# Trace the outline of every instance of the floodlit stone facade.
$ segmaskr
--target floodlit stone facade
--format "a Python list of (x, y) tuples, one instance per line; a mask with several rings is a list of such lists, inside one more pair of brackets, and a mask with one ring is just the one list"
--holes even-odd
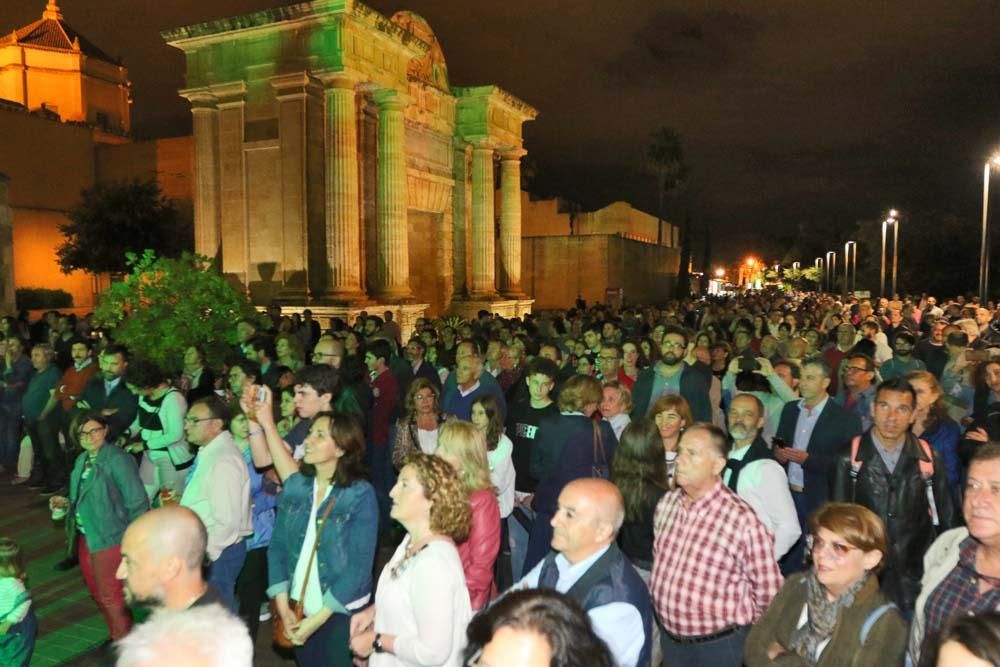
[[(481, 307), (510, 316), (529, 311), (532, 301), (523, 291), (521, 274), (520, 160), (524, 153), (521, 126), (538, 115), (532, 107), (496, 86), (452, 87), (440, 45), (427, 23), (413, 12), (399, 12), (390, 19), (355, 0), (318, 0), (165, 31), (163, 37), (187, 56), (187, 87), (179, 93), (191, 102), (194, 121), (196, 251), (217, 258), (224, 273), (245, 288), (257, 302), (278, 301), (294, 309), (308, 305), (318, 314), (351, 316), (362, 310), (394, 310), (404, 330), (419, 314), (473, 313)], [(497, 179), (505, 213), (496, 220), (494, 196)]]

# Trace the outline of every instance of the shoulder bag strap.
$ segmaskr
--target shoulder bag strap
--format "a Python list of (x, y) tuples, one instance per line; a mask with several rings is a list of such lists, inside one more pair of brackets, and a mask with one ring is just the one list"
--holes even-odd
[[(607, 462), (600, 433), (600, 428), (598, 423), (592, 420), (593, 434), (593, 463), (594, 467), (598, 466), (598, 460), (602, 464), (606, 464)], [(600, 454), (600, 459), (598, 459), (598, 454)]]
[(329, 514), (336, 503), (336, 497), (333, 497), (330, 503), (317, 523), (316, 535), (313, 547), (311, 551), (306, 571), (306, 575), (302, 583), (300, 595), (298, 601), (303, 604), (307, 586), (311, 573), (311, 568), (317, 552), (320, 541), (322, 531)]

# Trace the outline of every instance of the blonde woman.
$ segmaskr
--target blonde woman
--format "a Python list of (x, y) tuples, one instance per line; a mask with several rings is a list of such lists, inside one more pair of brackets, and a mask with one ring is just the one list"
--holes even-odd
[(275, 339), (276, 366), (284, 366), (295, 372), (299, 370), (305, 365), (304, 361), (305, 357), (300, 339), (295, 334), (287, 333), (281, 333)]
[(471, 522), (468, 538), (459, 544), (458, 548), (473, 610), (481, 609), (496, 593), (493, 578), (494, 567), (499, 550), (501, 534), (499, 506), (490, 477), (487, 454), (485, 434), (472, 423), (459, 420), (448, 420), (439, 430), (438, 447), (435, 455), (446, 461), (455, 469), (469, 497), (471, 508)]
[(471, 514), (468, 497), (458, 476), (448, 463), (436, 457), (416, 452), (407, 460), (390, 495), (392, 502), (391, 515), (408, 533), (380, 575), (374, 604), (351, 618), (351, 650), (361, 660), (368, 659), (368, 667), (461, 666), (466, 628), (472, 614), (463, 572), (455, 541), (464, 541), (468, 534)]

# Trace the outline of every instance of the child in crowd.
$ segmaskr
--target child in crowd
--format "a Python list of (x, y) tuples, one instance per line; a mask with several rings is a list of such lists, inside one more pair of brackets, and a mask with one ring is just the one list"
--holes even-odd
[(14, 541), (7, 538), (0, 538), (0, 665), (24, 667), (30, 664), (37, 633), (37, 624), (31, 602), (31, 597), (25, 586), (27, 574), (21, 549)]

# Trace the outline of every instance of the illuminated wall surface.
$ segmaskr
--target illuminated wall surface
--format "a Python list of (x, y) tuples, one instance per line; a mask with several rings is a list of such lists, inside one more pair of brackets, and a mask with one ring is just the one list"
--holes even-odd
[[(179, 93), (192, 102), (195, 158), (194, 203), (196, 250), (219, 258), (224, 272), (259, 301), (355, 304), (368, 301), (424, 303), (432, 314), (446, 312), (455, 300), (525, 299), (521, 284), (520, 158), (524, 154), (521, 128), (537, 111), (496, 86), (452, 87), (443, 53), (428, 23), (410, 11), (388, 18), (357, 1), (315, 1), (164, 31), (163, 39), (186, 54), (187, 87)], [(510, 202), (502, 215), (500, 201)]]

